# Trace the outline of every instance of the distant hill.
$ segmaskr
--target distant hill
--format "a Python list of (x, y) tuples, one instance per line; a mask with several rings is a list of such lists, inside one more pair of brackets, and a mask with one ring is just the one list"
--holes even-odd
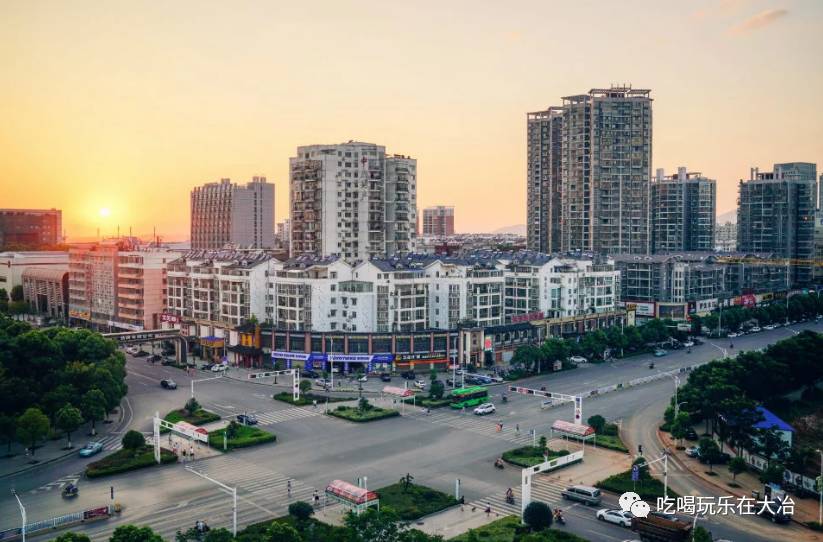
[(716, 221), (717, 224), (724, 224), (728, 222), (736, 223), (737, 215), (737, 211), (738, 210), (734, 209), (727, 212), (721, 214), (717, 216)]
[(491, 232), (493, 234), (512, 234), (525, 236), (527, 233), (527, 229), (525, 224), (518, 224), (501, 228), (500, 228)]

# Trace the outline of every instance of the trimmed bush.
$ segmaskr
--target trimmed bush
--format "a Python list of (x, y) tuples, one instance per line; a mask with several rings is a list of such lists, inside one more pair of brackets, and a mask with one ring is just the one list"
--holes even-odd
[(288, 505), (288, 514), (299, 521), (305, 521), (309, 519), (314, 512), (312, 505), (303, 501), (297, 501)]
[[(265, 443), (276, 441), (276, 435), (267, 432), (253, 426), (238, 425), (233, 426), (233, 431), (229, 431), (229, 437), (227, 441), (227, 449), (243, 448)], [(209, 433), (209, 445), (216, 449), (223, 450), (224, 438), (227, 428), (222, 428)]]
[(399, 411), (391, 409), (385, 409), (378, 407), (372, 407), (367, 410), (363, 410), (356, 407), (344, 406), (338, 406), (335, 410), (328, 412), (329, 415), (358, 423), (375, 421), (400, 415)]
[[(88, 478), (96, 478), (131, 471), (156, 465), (153, 448), (145, 445), (140, 448), (133, 450), (124, 448), (88, 465), (86, 468), (85, 473)], [(165, 448), (161, 448), (161, 464), (172, 463), (177, 462), (177, 456), (173, 453)]]
[(533, 501), (527, 505), (523, 513), (523, 522), (534, 530), (537, 531), (541, 531), (550, 527), (551, 527), (553, 520), (552, 512), (549, 506), (543, 502)]
[[(544, 449), (538, 447), (526, 446), (503, 452), (502, 457), (506, 462), (523, 467), (530, 467), (542, 463), (546, 460), (544, 456)], [(557, 451), (549, 449), (545, 449), (549, 460), (567, 455), (571, 452), (565, 450), (561, 450)]]
[(407, 488), (401, 483), (396, 483), (377, 490), (381, 507), (389, 507), (397, 513), (402, 520), (409, 521), (434, 513), (458, 504), (457, 500), (452, 496), (429, 487), (410, 483)]
[[(197, 410), (193, 414), (189, 414), (185, 409), (177, 409), (168, 413), (164, 418), (165, 421), (173, 424), (181, 421), (185, 421), (194, 425), (198, 426), (217, 421), (221, 418), (218, 414), (202, 409)], [(169, 430), (165, 428), (161, 428), (161, 433), (167, 433)]]
[(272, 397), (276, 400), (299, 406), (313, 405), (313, 401), (316, 400), (319, 406), (327, 401), (331, 403), (349, 401), (355, 400), (355, 398), (349, 397), (329, 397), (308, 393), (301, 393), (300, 398), (296, 401), (295, 401), (291, 392), (281, 392)]

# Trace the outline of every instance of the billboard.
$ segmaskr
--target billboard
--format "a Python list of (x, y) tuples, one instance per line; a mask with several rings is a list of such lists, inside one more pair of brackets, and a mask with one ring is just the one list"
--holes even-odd
[(530, 313), (513, 315), (511, 317), (511, 323), (516, 323), (525, 322), (542, 319), (544, 318), (544, 313), (541, 311), (535, 311)]
[(161, 313), (160, 318), (160, 322), (166, 322), (174, 324), (180, 323), (181, 319), (179, 315), (171, 313)]
[(633, 303), (627, 304), (627, 308), (632, 306), (635, 312), (636, 316), (651, 317), (655, 316), (655, 302), (631, 302)]
[(662, 319), (681, 320), (685, 320), (687, 315), (688, 307), (688, 303), (657, 303), (657, 316)]

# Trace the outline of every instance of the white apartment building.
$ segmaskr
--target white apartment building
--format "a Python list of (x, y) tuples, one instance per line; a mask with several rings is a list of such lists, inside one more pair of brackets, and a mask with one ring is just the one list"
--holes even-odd
[(290, 158), (290, 257), (307, 255), (322, 257), (336, 255), (350, 262), (364, 261), (375, 258), (407, 254), (415, 251), (416, 233), (416, 160), (402, 155), (387, 155), (383, 146), (367, 143), (350, 141), (339, 145), (314, 145), (297, 147), (297, 156)]
[(198, 337), (226, 337), (228, 331), (248, 321), (253, 317), (262, 322), (267, 318), (266, 306), (267, 284), (270, 256), (262, 250), (243, 251), (233, 250), (192, 250), (168, 265), (168, 292), (165, 311), (194, 326)]
[(5, 289), (8, 296), (14, 287), (23, 285), (23, 273), (30, 269), (46, 269), (67, 270), (69, 261), (68, 252), (50, 251), (12, 251), (8, 252), (0, 252), (0, 289)]

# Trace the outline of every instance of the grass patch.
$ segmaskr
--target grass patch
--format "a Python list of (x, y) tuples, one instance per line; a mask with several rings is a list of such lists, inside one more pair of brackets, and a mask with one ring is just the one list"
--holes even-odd
[[(184, 409), (177, 409), (168, 413), (164, 418), (165, 421), (174, 424), (183, 421), (190, 423), (197, 426), (220, 420), (221, 417), (217, 414), (204, 409), (200, 409), (189, 415)], [(165, 428), (161, 428), (160, 433), (167, 433), (169, 430)]]
[(419, 407), (435, 409), (445, 407), (449, 405), (453, 401), (449, 398), (433, 399), (425, 397), (419, 397), (414, 400), (410, 398), (403, 399), (403, 402), (407, 404), (413, 404)]
[(539, 447), (525, 446), (507, 451), (502, 454), (502, 459), (509, 463), (523, 467), (530, 467), (542, 463), (547, 460), (544, 456), (544, 452), (548, 454), (548, 460), (567, 455), (571, 452), (564, 450), (557, 451), (549, 449), (543, 449)]
[[(135, 470), (152, 466), (156, 464), (153, 447), (145, 445), (142, 448), (135, 450), (122, 449), (107, 456), (97, 461), (88, 464), (85, 470), (85, 475), (89, 478), (96, 478)], [(177, 462), (177, 456), (169, 450), (161, 448), (161, 464), (172, 463)]]
[[(246, 426), (237, 424), (236, 429), (236, 434), (227, 440), (227, 450), (242, 448), (270, 442), (276, 441), (276, 435), (272, 434), (253, 426)], [(209, 445), (219, 450), (223, 450), (224, 437), (227, 428), (222, 428), (209, 433)]]
[[(622, 473), (616, 474), (596, 483), (595, 486), (599, 488), (619, 495), (625, 492), (630, 491), (636, 492), (642, 499), (655, 501), (658, 497), (663, 497), (663, 483), (647, 474), (642, 474), (640, 479), (636, 483), (631, 480), (631, 469)], [(679, 495), (669, 487), (668, 492), (669, 497), (677, 498)]]
[[(529, 529), (520, 525), (520, 519), (515, 516), (506, 516), (481, 527), (471, 530), (448, 540), (452, 542), (467, 542), (472, 539), (485, 542), (513, 542)], [(541, 542), (587, 542), (586, 540), (566, 531), (550, 529), (540, 532)]]
[(595, 441), (596, 447), (608, 449), (626, 453), (630, 452), (618, 435), (597, 435)]
[(386, 409), (378, 407), (372, 407), (366, 410), (362, 410), (356, 407), (346, 406), (342, 405), (333, 410), (328, 412), (329, 415), (358, 423), (369, 422), (401, 415), (398, 410)]
[(311, 393), (305, 394), (301, 393), (299, 400), (295, 401), (291, 392), (281, 392), (272, 397), (276, 400), (288, 403), (297, 406), (302, 406), (313, 405), (316, 399), (318, 405), (324, 404), (328, 400), (329, 403), (349, 401), (353, 401), (357, 398), (349, 397), (328, 397)]
[(428, 487), (411, 483), (405, 491), (402, 483), (396, 483), (376, 490), (380, 500), (380, 506), (390, 507), (399, 515), (402, 520), (411, 521), (458, 504), (457, 500), (452, 496)]

